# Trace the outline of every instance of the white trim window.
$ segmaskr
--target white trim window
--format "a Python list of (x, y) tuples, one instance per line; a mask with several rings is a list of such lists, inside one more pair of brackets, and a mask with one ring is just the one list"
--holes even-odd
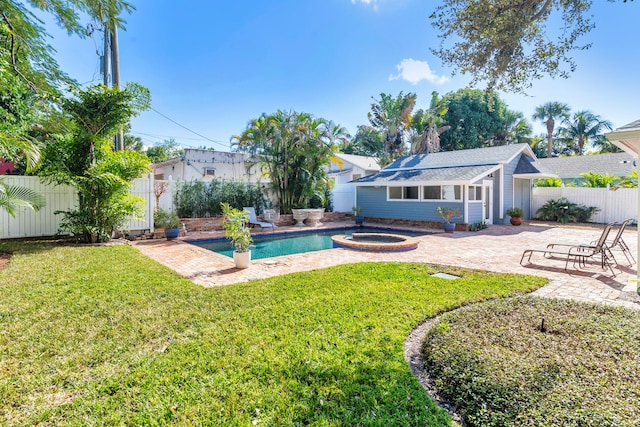
[(387, 200), (409, 200), (416, 201), (420, 200), (420, 195), (419, 186), (404, 186), (400, 187), (387, 187)]
[(470, 185), (468, 188), (468, 200), (471, 202), (482, 202), (483, 188), (482, 186), (476, 185)]
[(462, 187), (459, 185), (436, 185), (432, 186), (422, 186), (422, 200), (429, 201), (433, 200), (456, 201), (462, 201)]
[(216, 169), (213, 167), (204, 167), (203, 174), (203, 176), (208, 177), (215, 177), (216, 174), (215, 173)]

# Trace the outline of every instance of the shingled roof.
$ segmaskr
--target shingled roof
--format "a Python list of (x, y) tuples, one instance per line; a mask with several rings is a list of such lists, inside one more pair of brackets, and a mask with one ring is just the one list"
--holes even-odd
[(626, 153), (608, 153), (606, 154), (545, 158), (538, 159), (538, 162), (548, 170), (556, 174), (561, 178), (581, 178), (581, 174), (591, 172), (601, 174), (609, 174), (617, 176), (626, 176), (634, 169), (632, 156)]
[(535, 156), (527, 144), (515, 144), (511, 145), (443, 152), (429, 154), (406, 156), (398, 159), (384, 168), (377, 174), (368, 176), (351, 182), (357, 185), (368, 186), (372, 185), (409, 182), (413, 183), (442, 182), (452, 182), (472, 184), (495, 171), (503, 164), (509, 163), (522, 153), (526, 153), (520, 159), (516, 172), (522, 176), (555, 176), (537, 163)]

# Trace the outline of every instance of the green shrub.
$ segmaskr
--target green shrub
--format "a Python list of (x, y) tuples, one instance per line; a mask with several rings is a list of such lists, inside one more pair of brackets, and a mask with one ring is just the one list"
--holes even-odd
[(471, 224), (469, 230), (472, 231), (477, 231), (488, 228), (488, 224), (484, 221), (481, 221)]
[(562, 187), (562, 180), (559, 178), (543, 178), (545, 179), (540, 179), (536, 180), (535, 186), (538, 187)]
[(516, 207), (515, 207), (508, 209), (506, 212), (507, 215), (511, 217), (522, 218), (524, 217), (524, 211), (522, 208)]
[(240, 209), (246, 206), (254, 206), (258, 215), (265, 208), (270, 206), (270, 202), (264, 195), (260, 184), (219, 180), (212, 180), (207, 183), (202, 181), (182, 181), (178, 182), (174, 200), (178, 216), (182, 218), (200, 218), (222, 215), (221, 203), (227, 203), (235, 208)]
[(524, 297), (498, 300), (474, 305), (443, 315), (438, 323), (427, 335), (423, 350), (426, 365), (439, 393), (458, 406), (467, 426), (635, 426), (640, 418), (640, 406), (636, 403), (640, 391), (640, 354), (638, 350), (640, 313), (634, 310), (543, 298)]
[(591, 172), (585, 173), (580, 174), (585, 180), (582, 187), (597, 188), (603, 188), (612, 187), (616, 186), (620, 179), (616, 176), (609, 174), (600, 174), (596, 173), (589, 171)]
[(599, 209), (596, 207), (589, 207), (569, 202), (566, 198), (560, 197), (560, 198), (548, 201), (540, 208), (536, 212), (540, 220), (555, 221), (565, 224), (572, 222), (588, 222), (591, 218)]
[(158, 208), (154, 212), (154, 227), (157, 228), (173, 229), (178, 228), (182, 225), (178, 216), (175, 212), (170, 211)]

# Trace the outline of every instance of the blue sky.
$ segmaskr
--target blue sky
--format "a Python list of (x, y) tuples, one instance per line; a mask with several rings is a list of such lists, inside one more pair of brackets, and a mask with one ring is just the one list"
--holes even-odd
[[(138, 9), (126, 17), (126, 31), (120, 31), (121, 80), (140, 83), (151, 90), (153, 111), (147, 111), (132, 121), (132, 133), (143, 138), (146, 145), (172, 137), (186, 147), (205, 146), (228, 152), (231, 135), (242, 133), (250, 119), (281, 109), (304, 112), (335, 121), (355, 134), (358, 125), (365, 124), (372, 99), (382, 93), (397, 95), (400, 91), (418, 93), (418, 107), (427, 107), (433, 90), (445, 94), (468, 85), (469, 77), (455, 75), (430, 53), (429, 47), (437, 47), (439, 39), (428, 18), (438, 1), (428, 0), (275, 0), (270, 1), (240, 0), (233, 2), (194, 0), (188, 2), (130, 0)], [(528, 95), (499, 94), (510, 109), (520, 111), (530, 120), (535, 107), (549, 101), (561, 101), (569, 104), (573, 111), (589, 110), (611, 121), (618, 127), (640, 118), (640, 2), (623, 3), (595, 0), (592, 11), (597, 27), (582, 40), (593, 45), (591, 49), (573, 54), (579, 69), (567, 80), (546, 78), (535, 83)], [(88, 40), (70, 36), (51, 25), (47, 25), (60, 67), (81, 83), (100, 83), (98, 50), (102, 48), (102, 35), (98, 31)], [(541, 124), (533, 123), (536, 133), (544, 132)], [(185, 129), (162, 115), (207, 138), (203, 138)]]

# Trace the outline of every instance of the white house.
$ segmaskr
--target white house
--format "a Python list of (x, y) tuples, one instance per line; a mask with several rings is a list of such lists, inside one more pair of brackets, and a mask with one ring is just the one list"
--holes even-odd
[(332, 162), (329, 168), (329, 176), (334, 182), (334, 187), (332, 191), (333, 198), (332, 202), (334, 211), (339, 212), (350, 212), (355, 204), (355, 188), (351, 181), (379, 172), (381, 168), (378, 163), (378, 159), (371, 157), (339, 153), (335, 155), (337, 161)]
[(153, 165), (154, 179), (159, 180), (176, 180), (193, 181), (217, 179), (230, 181), (249, 182), (258, 182), (262, 175), (259, 164), (250, 154), (233, 152), (226, 152), (186, 148), (183, 156), (176, 157)]

